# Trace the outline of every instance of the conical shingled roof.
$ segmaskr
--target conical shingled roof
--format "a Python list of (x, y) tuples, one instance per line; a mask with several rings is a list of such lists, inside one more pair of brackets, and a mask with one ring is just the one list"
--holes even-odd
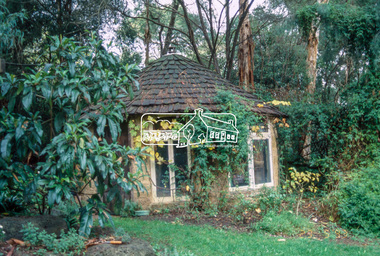
[(274, 107), (268, 106), (259, 107), (256, 105), (262, 103), (257, 97), (241, 88), (235, 86), (216, 73), (193, 61), (187, 58), (177, 54), (169, 54), (151, 63), (140, 72), (139, 77), (140, 89), (132, 100), (126, 98), (125, 102), (127, 106), (126, 111), (129, 114), (160, 113), (180, 113), (186, 110), (193, 110), (200, 107), (214, 112), (218, 112), (218, 105), (214, 102), (214, 98), (217, 94), (217, 90), (229, 90), (232, 94), (244, 97), (246, 101), (254, 103), (252, 111), (260, 114), (276, 116), (284, 115)]

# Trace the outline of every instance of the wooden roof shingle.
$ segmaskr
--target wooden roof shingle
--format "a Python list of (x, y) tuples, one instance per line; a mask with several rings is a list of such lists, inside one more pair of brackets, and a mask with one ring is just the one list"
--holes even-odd
[(183, 56), (176, 54), (169, 54), (151, 63), (139, 73), (139, 80), (140, 87), (131, 101), (129, 97), (123, 99), (126, 104), (126, 113), (131, 114), (158, 113), (171, 113), (182, 112), (199, 108), (206, 108), (211, 111), (216, 112), (220, 109), (214, 99), (217, 94), (218, 90), (229, 91), (234, 95), (242, 97), (245, 104), (249, 104), (255, 113), (274, 116), (280, 116), (285, 115), (275, 107), (266, 105), (257, 105), (263, 103), (254, 95), (236, 86), (224, 79), (218, 74), (195, 62)]

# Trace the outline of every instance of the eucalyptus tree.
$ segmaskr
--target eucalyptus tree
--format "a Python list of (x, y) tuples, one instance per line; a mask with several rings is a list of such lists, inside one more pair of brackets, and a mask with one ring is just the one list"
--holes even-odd
[[(200, 63), (204, 64), (225, 76), (229, 80), (232, 76), (237, 50), (239, 43), (239, 32), (245, 18), (249, 13), (250, 8), (254, 2), (253, 0), (245, 1), (246, 9), (240, 11), (238, 7), (232, 14), (231, 0), (227, 0), (223, 2), (208, 0), (197, 0), (193, 1), (173, 0), (170, 4), (165, 4), (157, 0), (141, 2), (136, 2), (134, 10), (129, 9), (121, 9), (116, 6), (110, 6), (111, 9), (117, 12), (132, 24), (139, 24), (138, 20), (147, 21), (150, 25), (151, 43), (157, 44), (161, 55), (167, 52), (169, 43), (177, 45), (180, 50), (186, 51)], [(147, 5), (149, 5), (149, 15), (146, 15)], [(140, 32), (143, 39), (143, 33)]]

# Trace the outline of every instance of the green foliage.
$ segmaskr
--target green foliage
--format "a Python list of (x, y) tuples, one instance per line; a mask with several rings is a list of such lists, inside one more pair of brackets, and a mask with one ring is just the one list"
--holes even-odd
[(114, 234), (115, 236), (121, 238), (118, 240), (120, 240), (124, 243), (128, 243), (130, 242), (132, 238), (130, 236), (125, 230), (124, 228), (120, 227), (118, 228), (117, 228)]
[[(288, 122), (290, 127), (286, 129), (278, 129), (279, 137), (279, 142), (285, 167), (297, 166), (300, 171), (309, 171), (321, 174), (319, 186), (323, 184), (330, 190), (336, 188), (335, 182), (338, 182), (341, 175), (353, 168), (357, 167), (368, 159), (373, 159), (379, 146), (378, 135), (380, 128), (380, 110), (379, 105), (380, 95), (377, 93), (380, 87), (379, 71), (368, 71), (361, 79), (358, 83), (351, 83), (341, 94), (341, 104), (336, 103), (326, 104), (322, 103), (310, 104), (302, 102), (292, 102), (292, 106), (281, 107), (282, 110), (289, 115)], [(302, 158), (301, 153), (304, 146), (304, 139), (308, 133), (312, 139), (310, 161), (306, 161)]]
[(33, 246), (37, 245), (39, 241), (38, 236), (39, 232), (39, 228), (35, 227), (32, 223), (28, 222), (26, 226), (24, 225), (23, 224), (23, 229), (20, 230), (21, 233), (23, 233), (23, 238), (24, 240), (29, 242), (31, 246)]
[(11, 50), (16, 48), (23, 43), (23, 31), (17, 28), (17, 24), (22, 21), (26, 18), (25, 9), (18, 12), (10, 13), (9, 9), (7, 8), (5, 0), (0, 0), (0, 57), (4, 57), (4, 55), (9, 53)]
[(380, 174), (380, 157), (377, 157), (374, 162), (367, 167), (355, 170), (348, 176), (346, 181), (341, 184), (341, 198), (338, 205), (341, 224), (345, 227), (354, 231), (359, 234), (369, 236), (380, 236), (380, 186), (379, 182)]
[(124, 217), (128, 217), (135, 216), (135, 211), (141, 209), (141, 206), (136, 202), (131, 201), (129, 200), (125, 200), (124, 205), (121, 211), (120, 215)]
[(250, 212), (254, 211), (257, 206), (256, 201), (255, 203), (253, 199), (242, 194), (238, 194), (238, 195), (234, 201), (233, 205), (229, 206), (227, 210), (228, 214), (232, 217), (233, 217), (235, 221), (239, 222), (243, 222), (245, 221), (248, 214)]
[(65, 218), (65, 220), (69, 229), (74, 228), (74, 229), (78, 229), (79, 227), (79, 222), (77, 214), (77, 210), (78, 206), (74, 199), (74, 198), (71, 200), (62, 201), (59, 205), (58, 204), (55, 208), (55, 210), (61, 213)]
[(315, 5), (307, 5), (302, 8), (298, 9), (296, 14), (297, 22), (299, 25), (303, 37), (306, 39), (308, 38), (310, 33), (313, 28), (319, 26), (315, 23), (318, 21), (319, 14), (318, 16), (317, 10), (318, 4), (313, 4)]
[(285, 199), (285, 195), (278, 189), (264, 187), (262, 188), (261, 188), (257, 196), (254, 197), (257, 199), (257, 205), (264, 214), (268, 212), (277, 212), (282, 209), (281, 208), (282, 203)]
[[(54, 233), (48, 234), (45, 230), (39, 231), (39, 229), (29, 222), (27, 225), (23, 225), (23, 229), (21, 231), (23, 234), (23, 239), (28, 242), (32, 246), (44, 246), (47, 250), (52, 252), (56, 254), (73, 255), (81, 255), (85, 247), (84, 238), (78, 235), (74, 229), (70, 229), (68, 233), (64, 233), (62, 229), (59, 240)], [(39, 252), (42, 253), (42, 251)]]
[(287, 211), (283, 211), (279, 214), (273, 211), (270, 211), (265, 215), (261, 221), (253, 224), (252, 228), (255, 232), (260, 230), (275, 235), (288, 235), (293, 236), (298, 234), (302, 232), (306, 232), (311, 229), (313, 229), (313, 224), (307, 219), (301, 216), (297, 216), (292, 213)]
[(354, 6), (346, 4), (342, 5), (336, 4), (325, 5), (325, 8), (320, 8), (319, 13), (324, 26), (326, 26), (325, 30), (333, 40), (344, 40), (351, 54), (359, 54), (365, 52), (370, 59), (373, 57), (371, 51), (371, 43), (378, 30), (375, 24), (379, 22), (379, 18), (374, 7), (370, 5), (358, 6)]
[[(98, 213), (101, 226), (112, 219), (100, 197), (107, 191), (106, 201), (121, 200), (119, 188), (128, 193), (133, 187), (138, 191), (145, 191), (138, 179), (142, 172), (141, 148), (132, 149), (115, 143), (120, 133), (120, 123), (124, 120), (122, 112), (124, 105), (119, 98), (132, 97), (132, 86), (137, 84), (134, 73), (138, 68), (134, 65), (121, 65), (116, 57), (106, 51), (102, 45), (102, 41), (93, 36), (84, 46), (69, 38), (51, 38), (50, 50), (53, 61), (18, 78), (10, 74), (0, 77), (1, 91), (1, 99), (9, 101), (8, 105), (0, 111), (3, 120), (0, 124), (1, 152), (0, 168), (3, 170), (0, 176), (0, 188), (3, 193), (23, 192), (23, 200), (37, 205), (41, 214), (66, 200), (71, 200), (75, 197), (79, 205), (76, 214), (80, 214), (80, 233), (87, 236), (91, 230), (93, 213)], [(95, 184), (97, 193), (90, 198), (84, 207), (79, 196), (90, 184)], [(134, 159), (138, 170), (135, 174), (125, 172), (125, 168), (131, 164), (129, 159)], [(93, 129), (88, 128), (93, 124)]]
[(15, 196), (9, 196), (11, 197), (5, 196), (5, 193), (4, 193), (0, 195), (0, 213), (14, 213), (21, 212), (25, 210), (23, 203), (23, 202), (19, 197)]
[[(201, 208), (203, 207), (208, 208), (209, 199), (209, 195), (212, 185), (216, 182), (218, 182), (216, 178), (222, 174), (226, 174), (234, 172), (244, 172), (248, 164), (249, 145), (247, 140), (252, 126), (256, 126), (264, 122), (262, 117), (253, 114), (249, 106), (240, 103), (245, 100), (235, 97), (228, 92), (219, 90), (214, 100), (220, 105), (220, 113), (231, 113), (237, 117), (236, 128), (239, 132), (238, 143), (232, 147), (220, 147), (209, 144), (202, 144), (192, 147), (193, 160), (191, 170), (191, 184), (188, 185), (192, 188), (190, 192), (193, 201), (196, 206)], [(202, 131), (198, 131), (203, 124), (195, 125), (194, 137), (197, 138)]]

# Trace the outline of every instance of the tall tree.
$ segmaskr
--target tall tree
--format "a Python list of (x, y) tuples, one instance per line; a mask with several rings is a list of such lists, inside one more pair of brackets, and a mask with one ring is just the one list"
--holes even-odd
[[(254, 67), (254, 52), (255, 44), (254, 46), (252, 31), (250, 23), (249, 15), (246, 15), (244, 19), (240, 28), (240, 38), (238, 55), (239, 73), (239, 82), (242, 87), (246, 90), (250, 90), (254, 91), (255, 87), (254, 86), (254, 77), (253, 73)], [(240, 0), (239, 3), (240, 16), (243, 16), (244, 12), (249, 13), (248, 4), (248, 0)]]
[[(316, 89), (317, 67), (318, 48), (319, 42), (319, 30), (320, 18), (315, 19), (311, 19), (311, 23), (309, 26), (309, 34), (307, 40), (307, 62), (308, 74), (310, 81), (307, 86), (306, 91), (309, 95), (308, 96), (309, 101), (311, 101), (311, 97), (315, 95), (314, 94)], [(304, 140), (303, 149), (301, 154), (304, 159), (310, 160), (311, 152), (311, 145), (312, 141), (310, 132), (307, 132)], [(318, 4), (327, 4), (330, 0), (317, 0)], [(311, 129), (311, 122), (310, 120), (307, 130), (310, 131)]]
[[(306, 90), (310, 95), (314, 95), (316, 87), (317, 67), (318, 48), (319, 42), (319, 35), (320, 31), (319, 27), (320, 19), (315, 19), (311, 21), (309, 33), (307, 40), (307, 56), (308, 74), (310, 79), (310, 83), (308, 85)], [(326, 4), (330, 1), (328, 0), (317, 0), (318, 4)]]

